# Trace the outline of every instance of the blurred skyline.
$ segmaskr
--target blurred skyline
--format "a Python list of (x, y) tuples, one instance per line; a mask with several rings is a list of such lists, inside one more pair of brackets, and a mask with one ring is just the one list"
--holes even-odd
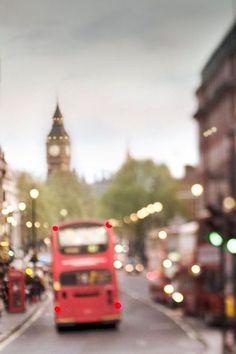
[(166, 1), (156, 0), (120, 0), (89, 0), (85, 2), (81, 0), (43, 0), (39, 2), (34, 0), (0, 0), (0, 47), (1, 69), (0, 100), (0, 143), (12, 168), (29, 171), (40, 177), (46, 176), (46, 137), (51, 128), (53, 114), (58, 100), (65, 122), (65, 127), (71, 138), (72, 148), (72, 167), (89, 181), (102, 176), (102, 171), (113, 172), (119, 167), (125, 158), (127, 145), (135, 158), (152, 158), (158, 163), (165, 162), (176, 177), (182, 175), (184, 164), (196, 164), (198, 159), (197, 134), (196, 126), (192, 116), (196, 108), (194, 92), (200, 82), (200, 72), (204, 64), (230, 27), (233, 21), (233, 0), (201, 0), (197, 1), (191, 0)]

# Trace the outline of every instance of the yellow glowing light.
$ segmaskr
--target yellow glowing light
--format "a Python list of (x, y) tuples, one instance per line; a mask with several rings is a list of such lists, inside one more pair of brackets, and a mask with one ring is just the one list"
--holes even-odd
[(131, 221), (129, 217), (127, 216), (126, 215), (123, 219), (124, 223), (129, 224)]
[(172, 251), (174, 252), (170, 252), (168, 255), (168, 258), (173, 262), (178, 262), (180, 259), (180, 254), (178, 252)]
[(155, 213), (155, 209), (153, 204), (149, 204), (147, 207), (147, 211), (151, 214)]
[(191, 267), (191, 269), (192, 273), (196, 275), (200, 273), (201, 271), (201, 269), (199, 265), (195, 264)]
[(143, 212), (144, 217), (147, 217), (149, 214), (149, 212), (147, 208), (145, 207), (140, 210)]
[(203, 192), (203, 186), (200, 184), (194, 184), (193, 186), (192, 184), (191, 191), (191, 193), (194, 194), (192, 195), (197, 197), (200, 196)]
[(136, 264), (135, 269), (137, 272), (143, 272), (144, 271), (144, 267), (141, 263), (137, 263), (139, 264)]
[(110, 224), (114, 227), (116, 227), (121, 226), (121, 222), (119, 220), (115, 219), (110, 219), (108, 220)]
[(7, 223), (11, 224), (14, 220), (14, 217), (12, 216), (8, 216), (7, 219)]
[(120, 244), (116, 244), (115, 247), (115, 252), (118, 253), (122, 253), (123, 251), (123, 246)]
[(50, 237), (49, 239), (48, 237), (44, 239), (44, 243), (47, 245), (50, 245), (51, 242)]
[(171, 260), (169, 259), (165, 259), (163, 262), (163, 264), (164, 268), (168, 269), (172, 267), (173, 264)]
[(128, 264), (125, 266), (125, 270), (129, 273), (130, 273), (134, 270), (134, 266), (132, 264)]
[(88, 245), (88, 252), (90, 253), (94, 253), (98, 252), (99, 246), (95, 244), (90, 244), (92, 245)]
[(174, 288), (173, 285), (169, 284), (167, 284), (166, 286), (165, 284), (164, 291), (165, 293), (169, 295), (173, 293), (174, 292)]
[(60, 210), (60, 215), (64, 217), (68, 215), (68, 213), (67, 209), (64, 208)]
[(32, 228), (32, 222), (31, 221), (27, 221), (26, 224), (27, 229), (28, 228)]
[(130, 220), (134, 222), (136, 222), (138, 219), (138, 217), (136, 213), (132, 213), (130, 216)]
[(8, 214), (8, 210), (9, 209), (5, 208), (3, 209), (2, 210), (2, 214), (6, 216)]
[(225, 198), (224, 197), (223, 203), (223, 207), (228, 210), (230, 210), (234, 208), (236, 204), (235, 199), (229, 196)]
[(30, 193), (30, 197), (34, 199), (37, 199), (39, 195), (39, 191), (35, 188), (31, 189), (29, 193)]
[(155, 202), (153, 205), (155, 212), (161, 212), (163, 210), (163, 206), (162, 203), (158, 202)]
[(57, 291), (61, 289), (61, 285), (60, 282), (56, 281), (53, 283), (53, 288), (56, 292)]
[(25, 273), (30, 276), (34, 275), (33, 274), (33, 270), (31, 268), (27, 267), (25, 270)]
[(19, 202), (18, 207), (20, 211), (24, 211), (26, 208), (26, 203), (22, 202)]
[(1, 241), (0, 244), (1, 247), (8, 247), (9, 246), (9, 242), (7, 241)]
[(184, 296), (179, 292), (175, 292), (172, 294), (172, 298), (175, 302), (179, 303), (183, 302), (184, 298)]
[(12, 226), (16, 227), (17, 225), (17, 220), (13, 218), (12, 223), (11, 221)]
[(115, 260), (113, 263), (114, 268), (119, 270), (120, 269), (122, 268), (122, 262), (119, 260)]
[(167, 232), (163, 230), (161, 230), (160, 232), (159, 230), (158, 237), (161, 239), (166, 239), (167, 237)]
[(40, 222), (36, 221), (34, 224), (34, 225), (36, 228), (40, 228), (41, 225)]
[(140, 210), (137, 212), (137, 216), (139, 219), (143, 219), (144, 218), (144, 214), (143, 214), (142, 210)]

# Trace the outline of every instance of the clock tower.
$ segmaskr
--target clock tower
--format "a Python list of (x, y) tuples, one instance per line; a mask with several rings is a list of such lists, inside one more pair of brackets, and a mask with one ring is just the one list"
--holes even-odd
[(48, 176), (55, 172), (61, 172), (70, 171), (70, 160), (71, 156), (70, 151), (70, 140), (69, 136), (64, 127), (63, 118), (58, 104), (57, 104), (55, 112), (53, 116), (53, 122), (51, 130), (47, 138), (47, 158), (48, 172)]

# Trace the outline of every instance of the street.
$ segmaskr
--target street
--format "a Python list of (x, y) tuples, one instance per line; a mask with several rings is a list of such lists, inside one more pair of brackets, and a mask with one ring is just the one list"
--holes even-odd
[(15, 335), (16, 339), (4, 347), (4, 342), (0, 348), (1, 354), (18, 354), (29, 353), (40, 354), (44, 353), (53, 354), (78, 354), (82, 353), (99, 354), (137, 354), (141, 353), (179, 354), (195, 354), (204, 352), (204, 347), (195, 337), (190, 328), (186, 327), (180, 323), (181, 327), (174, 321), (159, 310), (157, 305), (153, 304), (149, 299), (144, 275), (136, 276), (128, 276), (121, 273), (120, 279), (123, 307), (123, 320), (118, 330), (111, 329), (96, 325), (79, 328), (68, 329), (61, 333), (57, 333), (54, 327), (51, 302), (47, 304), (42, 313), (25, 331)]

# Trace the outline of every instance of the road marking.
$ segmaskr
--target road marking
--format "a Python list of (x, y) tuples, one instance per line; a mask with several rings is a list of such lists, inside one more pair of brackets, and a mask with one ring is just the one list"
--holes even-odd
[(13, 341), (15, 340), (27, 330), (42, 314), (49, 302), (49, 300), (47, 300), (36, 312), (32, 317), (28, 320), (17, 330), (11, 335), (7, 338), (1, 343), (0, 344), (0, 351), (1, 351)]

